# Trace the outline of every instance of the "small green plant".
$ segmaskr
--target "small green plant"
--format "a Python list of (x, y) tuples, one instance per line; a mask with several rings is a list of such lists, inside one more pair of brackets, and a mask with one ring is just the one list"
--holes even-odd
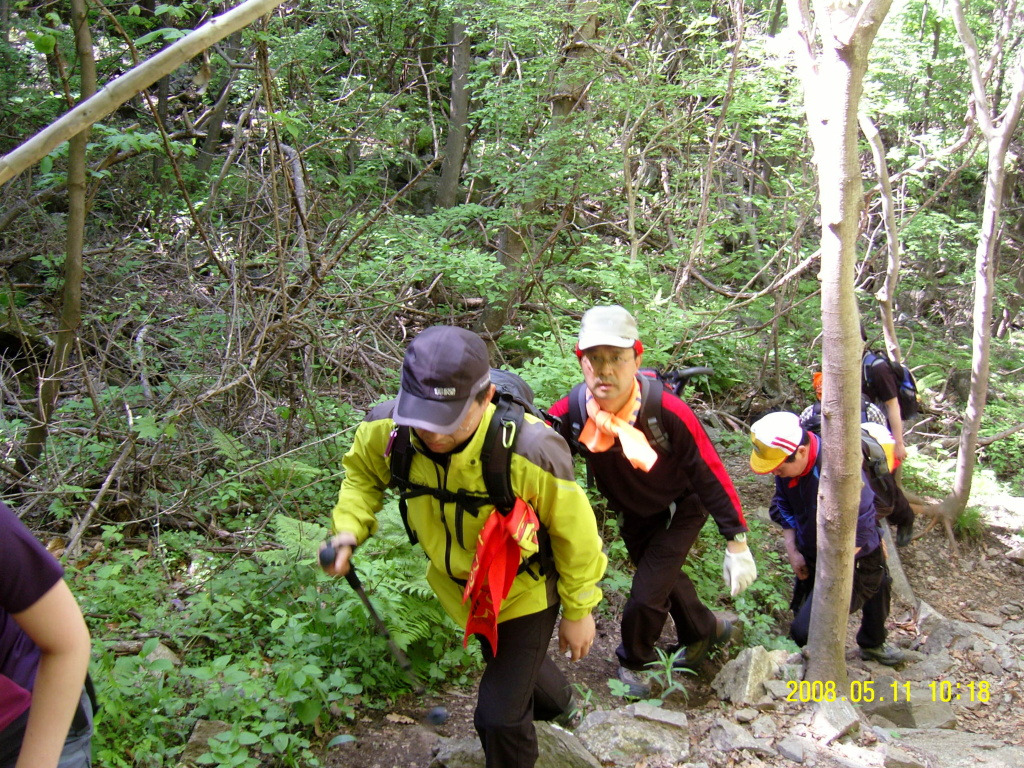
[(607, 684), (611, 694), (614, 696), (630, 700), (637, 700), (633, 697), (629, 694), (629, 685), (615, 678), (608, 678)]
[(674, 667), (675, 663), (681, 654), (685, 654), (685, 647), (673, 652), (657, 648), (658, 660), (649, 664), (646, 670), (639, 674), (657, 687), (659, 691), (659, 696), (646, 699), (637, 698), (629, 693), (629, 685), (615, 678), (608, 678), (607, 683), (610, 693), (614, 696), (634, 701), (638, 701), (660, 707), (671, 694), (678, 692), (687, 700), (689, 693), (683, 684), (676, 678), (676, 672), (683, 672), (689, 674), (695, 674), (692, 670)]
[(680, 693), (686, 701), (689, 697), (689, 692), (676, 676), (677, 672), (695, 675), (696, 673), (691, 669), (675, 666), (678, 659), (685, 656), (686, 650), (683, 646), (673, 653), (657, 647), (658, 660), (648, 665), (650, 678), (652, 682), (658, 685), (660, 690), (659, 704), (676, 692)]
[(593, 708), (593, 692), (587, 685), (580, 683), (573, 683), (572, 687), (577, 698), (577, 705), (580, 710), (586, 711)]
[(954, 534), (961, 539), (972, 541), (979, 541), (983, 538), (986, 528), (986, 523), (982, 511), (977, 507), (967, 507), (956, 519), (953, 524)]

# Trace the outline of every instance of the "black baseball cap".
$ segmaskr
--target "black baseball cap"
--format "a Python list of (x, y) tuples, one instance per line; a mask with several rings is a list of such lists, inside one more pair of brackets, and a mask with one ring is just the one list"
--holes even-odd
[(462, 328), (450, 326), (433, 326), (423, 330), (410, 344), (404, 356), (400, 388), (393, 416), (397, 424), (448, 435), (456, 431), (464, 419), (476, 395), (490, 384), (490, 363), (486, 344), (478, 335)]

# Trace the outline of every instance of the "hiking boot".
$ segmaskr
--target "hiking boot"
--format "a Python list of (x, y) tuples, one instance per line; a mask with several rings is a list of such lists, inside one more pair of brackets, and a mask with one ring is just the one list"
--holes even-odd
[(911, 543), (913, 536), (914, 521), (911, 518), (910, 522), (897, 526), (897, 533), (895, 539), (897, 547), (904, 547)]
[(871, 660), (883, 665), (892, 667), (901, 663), (906, 659), (901, 649), (889, 643), (883, 643), (882, 645), (870, 648), (864, 647), (860, 648), (861, 657), (866, 660)]
[[(725, 619), (716, 617), (716, 628), (715, 633), (712, 637), (704, 638), (686, 646), (686, 652), (678, 657), (673, 663), (673, 668), (677, 670), (684, 669), (694, 670), (707, 656), (712, 649), (723, 646), (732, 642), (738, 642), (742, 637), (742, 626)], [(680, 647), (676, 646), (673, 652), (677, 651)]]
[(619, 665), (617, 677), (620, 681), (628, 686), (627, 695), (632, 698), (643, 699), (650, 698), (652, 687), (646, 675), (642, 672), (629, 669)]

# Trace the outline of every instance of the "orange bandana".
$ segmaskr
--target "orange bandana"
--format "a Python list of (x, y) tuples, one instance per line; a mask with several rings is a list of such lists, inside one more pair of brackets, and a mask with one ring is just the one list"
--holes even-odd
[(463, 596), (463, 603), (470, 599), (470, 610), (464, 634), (464, 648), (472, 634), (481, 634), (489, 641), (492, 653), (496, 655), (498, 650), (497, 621), (501, 605), (510, 590), (521, 563), (539, 550), (538, 533), (540, 524), (535, 512), (525, 501), (518, 499), (508, 516), (495, 509), (487, 520), (478, 537), (476, 552)]
[(633, 466), (648, 473), (657, 460), (657, 453), (650, 445), (643, 432), (633, 426), (638, 416), (641, 403), (640, 383), (634, 378), (631, 395), (621, 410), (615, 414), (601, 409), (590, 390), (586, 394), (586, 404), (588, 419), (580, 434), (580, 442), (590, 451), (596, 453), (607, 451), (613, 446), (616, 438), (619, 440), (624, 454)]

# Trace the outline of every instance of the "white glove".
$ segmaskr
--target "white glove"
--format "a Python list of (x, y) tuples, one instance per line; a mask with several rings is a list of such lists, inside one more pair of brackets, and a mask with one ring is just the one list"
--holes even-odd
[(757, 568), (749, 548), (745, 548), (741, 551), (733, 553), (726, 549), (723, 565), (723, 576), (726, 587), (730, 589), (731, 597), (737, 596), (753, 583), (757, 576)]

